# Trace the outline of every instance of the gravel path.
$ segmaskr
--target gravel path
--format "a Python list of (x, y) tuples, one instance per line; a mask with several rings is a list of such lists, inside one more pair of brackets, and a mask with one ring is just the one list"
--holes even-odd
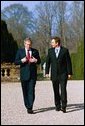
[(53, 91), (52, 85), (51, 81), (37, 81), (36, 88), (36, 95), (33, 110), (34, 108), (35, 114), (27, 114), (27, 112), (25, 108), (23, 103), (23, 99), (21, 85), (20, 83), (2, 83), (1, 86), (1, 125), (84, 125), (84, 81), (68, 81), (67, 88), (67, 94), (68, 100), (67, 113), (63, 113), (62, 111), (56, 112), (58, 111), (55, 111)]

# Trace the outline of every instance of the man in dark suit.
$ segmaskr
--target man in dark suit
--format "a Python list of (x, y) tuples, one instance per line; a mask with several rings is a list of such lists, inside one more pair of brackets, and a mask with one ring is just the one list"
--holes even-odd
[(38, 50), (35, 49), (30, 46), (32, 46), (32, 42), (30, 38), (26, 38), (24, 41), (24, 44), (25, 48), (22, 48), (18, 50), (16, 55), (15, 62), (16, 65), (20, 65), (20, 77), (23, 94), (24, 102), (26, 109), (27, 107), (27, 112), (32, 114), (33, 112), (33, 105), (35, 98), (35, 87), (37, 76), (37, 64), (41, 64), (39, 63), (41, 62)]
[[(48, 55), (46, 59), (46, 68), (45, 73), (46, 71), (46, 77), (48, 77), (50, 65), (51, 67), (51, 78), (53, 86), (54, 93), (54, 97), (55, 101), (56, 111), (60, 111), (61, 109), (64, 113), (66, 112), (67, 100), (67, 92), (66, 90), (67, 80), (71, 78), (72, 72), (72, 65), (71, 60), (68, 49), (60, 45), (60, 38), (58, 37), (53, 37), (51, 40), (51, 46), (53, 47), (48, 50)], [(60, 93), (59, 91), (61, 91), (61, 95)], [(58, 88), (61, 87), (60, 89)]]

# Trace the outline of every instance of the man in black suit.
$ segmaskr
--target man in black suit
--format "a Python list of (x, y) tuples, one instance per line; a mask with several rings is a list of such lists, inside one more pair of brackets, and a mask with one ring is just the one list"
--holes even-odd
[[(71, 60), (68, 49), (60, 45), (60, 38), (58, 37), (53, 37), (51, 40), (51, 46), (53, 47), (48, 50), (48, 55), (46, 59), (46, 68), (45, 73), (46, 71), (46, 77), (48, 77), (50, 65), (51, 67), (51, 78), (53, 86), (54, 93), (54, 97), (55, 101), (56, 111), (60, 111), (61, 109), (64, 113), (66, 112), (67, 100), (67, 92), (66, 90), (67, 80), (71, 78), (72, 72), (72, 65)], [(60, 93), (59, 91), (61, 91), (61, 95)], [(61, 87), (60, 89), (58, 88)]]
[(37, 76), (37, 64), (41, 64), (39, 63), (41, 62), (38, 50), (35, 49), (30, 46), (32, 46), (32, 42), (30, 38), (26, 38), (24, 41), (24, 44), (25, 48), (22, 48), (18, 50), (16, 55), (15, 62), (16, 65), (20, 65), (20, 77), (23, 94), (24, 102), (26, 109), (27, 107), (27, 112), (32, 114), (33, 112), (33, 105), (35, 98), (35, 87)]

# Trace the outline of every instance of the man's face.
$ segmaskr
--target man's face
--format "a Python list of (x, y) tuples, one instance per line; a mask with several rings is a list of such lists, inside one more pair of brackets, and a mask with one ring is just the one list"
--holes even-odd
[(27, 49), (31, 48), (31, 44), (30, 39), (29, 41), (25, 41), (24, 44), (25, 48)]
[(51, 46), (54, 48), (58, 46), (58, 43), (55, 42), (55, 39), (52, 39), (51, 42)]

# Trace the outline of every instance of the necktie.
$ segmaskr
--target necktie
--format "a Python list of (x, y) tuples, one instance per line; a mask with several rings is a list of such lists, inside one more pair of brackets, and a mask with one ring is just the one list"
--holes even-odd
[(56, 57), (58, 57), (58, 49), (55, 50), (56, 54)]
[(30, 58), (30, 54), (28, 49), (27, 57), (28, 61)]

